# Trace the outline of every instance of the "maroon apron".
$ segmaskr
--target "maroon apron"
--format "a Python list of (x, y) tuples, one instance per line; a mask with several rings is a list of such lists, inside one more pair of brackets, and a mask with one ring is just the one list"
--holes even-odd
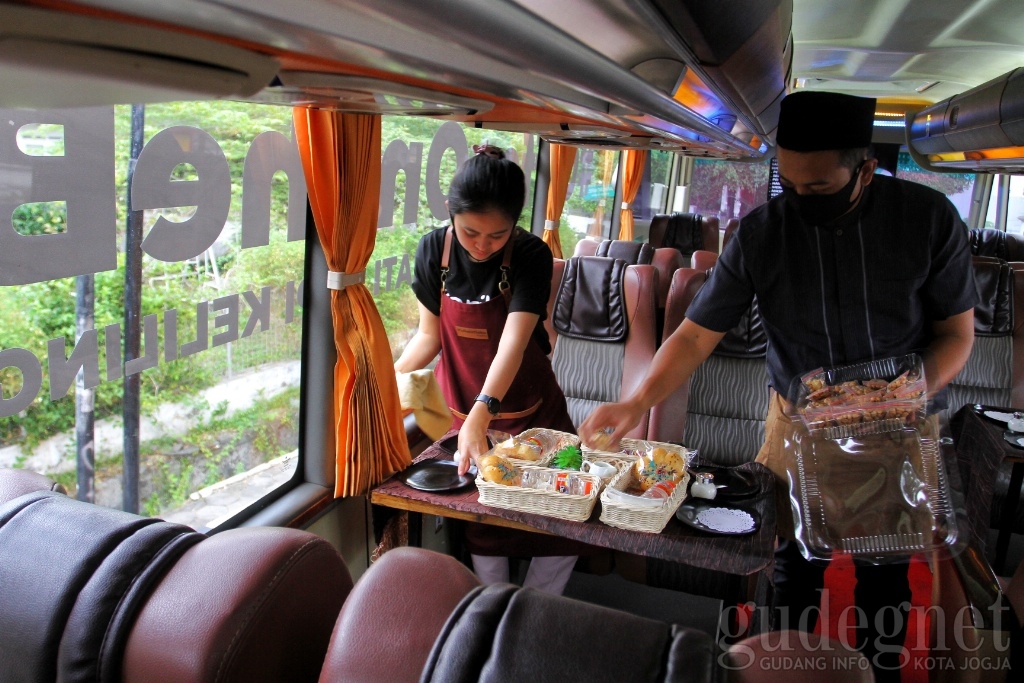
[[(453, 235), (449, 227), (442, 252), (442, 290), (440, 315), (441, 354), (435, 369), (435, 375), (454, 418), (453, 428), (460, 427), (481, 391), (492, 361), (496, 357), (500, 339), (508, 314), (508, 303), (511, 298), (508, 275), (517, 229), (504, 249), (499, 288), (503, 295), (481, 303), (463, 303), (449, 298), (444, 287)], [(490, 428), (515, 435), (529, 428), (541, 427), (576, 433), (568, 413), (564, 395), (557, 382), (550, 361), (531, 334), (518, 372), (503, 399), (501, 412), (490, 422)], [(466, 523), (466, 541), (470, 552), (481, 555), (528, 556), (572, 555), (587, 551), (588, 546), (557, 537), (474, 523)]]

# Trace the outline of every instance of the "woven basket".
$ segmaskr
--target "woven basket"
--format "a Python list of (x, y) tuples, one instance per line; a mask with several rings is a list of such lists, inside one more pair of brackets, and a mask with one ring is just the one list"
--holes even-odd
[(476, 479), (480, 503), (487, 506), (514, 510), (564, 519), (572, 521), (585, 521), (590, 517), (602, 487), (602, 481), (600, 477), (583, 473), (524, 465), (520, 470), (545, 470), (555, 473), (571, 473), (592, 482), (594, 487), (589, 495), (575, 495), (551, 491), (498, 484), (486, 481), (479, 474)]
[(678, 444), (627, 438), (623, 438), (620, 442), (619, 451), (603, 451), (591, 449), (582, 445), (581, 449), (585, 458), (593, 456), (602, 459), (610, 459), (627, 460), (631, 465), (635, 460), (635, 456), (632, 451), (645, 448), (646, 444), (667, 449), (681, 454), (686, 462), (689, 463), (690, 455), (694, 452)]
[(617, 499), (611, 499), (608, 495), (608, 489), (624, 491), (635, 485), (636, 481), (633, 469), (630, 467), (625, 469), (612, 481), (601, 495), (602, 511), (599, 519), (606, 524), (623, 529), (652, 533), (660, 533), (686, 497), (690, 474), (686, 473), (673, 490), (669, 498), (660, 505), (645, 505), (641, 503), (634, 504)]
[[(520, 439), (527, 439), (541, 433), (553, 435), (556, 440), (556, 445), (542, 454), (541, 458), (535, 461), (519, 459), (507, 456), (503, 456), (517, 466), (526, 466), (545, 467), (550, 464), (555, 454), (564, 447), (571, 445), (580, 446), (580, 438), (573, 434), (545, 428), (532, 428), (524, 431), (513, 438)], [(493, 454), (493, 449), (486, 454)]]

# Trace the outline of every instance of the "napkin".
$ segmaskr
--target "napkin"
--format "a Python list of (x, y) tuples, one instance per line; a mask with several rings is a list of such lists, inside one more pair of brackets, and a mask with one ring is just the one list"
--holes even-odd
[(396, 378), (402, 410), (411, 410), (418, 425), (429, 438), (436, 440), (449, 431), (453, 422), (453, 418), (432, 370), (422, 369), (407, 373), (396, 372)]

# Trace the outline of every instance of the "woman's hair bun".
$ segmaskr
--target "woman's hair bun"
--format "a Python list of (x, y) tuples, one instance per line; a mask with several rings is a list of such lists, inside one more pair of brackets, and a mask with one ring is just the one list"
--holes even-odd
[(473, 145), (474, 154), (487, 156), (498, 159), (505, 159), (505, 153), (503, 149), (495, 145), (485, 143), (480, 145)]

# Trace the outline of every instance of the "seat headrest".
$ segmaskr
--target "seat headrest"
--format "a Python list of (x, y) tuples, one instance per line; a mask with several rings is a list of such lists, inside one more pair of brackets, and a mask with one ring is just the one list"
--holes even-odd
[(457, 606), (436, 641), (420, 681), (455, 683), (475, 681), (494, 683), (515, 680), (583, 680), (597, 683), (632, 680), (711, 680), (713, 661), (711, 638), (702, 632), (555, 595), (505, 584), (496, 584), (475, 589)]
[(655, 247), (671, 247), (677, 249), (687, 257), (697, 250), (705, 249), (703, 230), (703, 215), (691, 213), (674, 213), (667, 216), (665, 225), (664, 234), (661, 238), (659, 243), (654, 244)]
[(1022, 248), (1021, 242), (1017, 236), (994, 228), (977, 228), (969, 230), (969, 242), (972, 255), (994, 257), (1006, 261), (1019, 261), (1024, 260), (1024, 248)]
[(189, 528), (78, 501), (49, 491), (30, 493), (0, 506), (0, 586), (5, 587), (0, 609), (0, 670), (12, 680), (119, 681), (121, 657), (134, 619), (153, 586), (183, 553), (205, 537)]
[(66, 490), (61, 484), (57, 483), (45, 476), (30, 470), (22, 469), (0, 468), (0, 503), (9, 501), (31, 492), (49, 490), (59, 493), (66, 494)]
[(573, 257), (567, 261), (566, 266), (553, 311), (553, 324), (559, 335), (594, 341), (617, 342), (624, 341), (628, 334), (628, 317), (624, 292), (624, 280), (628, 264), (620, 259), (594, 256), (590, 257)]
[(623, 240), (604, 240), (598, 245), (595, 255), (625, 260), (629, 265), (647, 265), (653, 263), (654, 249), (649, 243), (640, 243)]
[(974, 310), (975, 334), (981, 336), (1004, 336), (1012, 333), (1013, 325), (1013, 281), (1014, 273), (1011, 266), (1004, 261), (981, 257), (976, 257), (972, 260), (979, 301)]

